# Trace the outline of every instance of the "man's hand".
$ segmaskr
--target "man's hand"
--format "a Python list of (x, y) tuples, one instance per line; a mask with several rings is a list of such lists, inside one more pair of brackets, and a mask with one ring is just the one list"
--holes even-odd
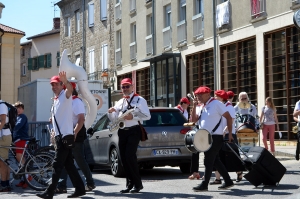
[(60, 73), (59, 71), (59, 76), (61, 81), (66, 85), (68, 82), (66, 75), (66, 72), (65, 71), (61, 71)]
[(111, 113), (116, 111), (113, 107), (109, 109), (108, 108), (108, 113)]
[(229, 140), (227, 141), (230, 143), (234, 140), (232, 136), (232, 133), (229, 133), (228, 136)]

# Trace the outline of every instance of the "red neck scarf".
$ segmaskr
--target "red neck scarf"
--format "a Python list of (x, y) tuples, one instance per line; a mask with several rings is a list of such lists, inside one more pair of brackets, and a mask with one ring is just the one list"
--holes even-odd
[(183, 108), (179, 105), (177, 105), (177, 107), (183, 114), (184, 112)]
[[(124, 94), (123, 98), (128, 99), (130, 98), (130, 95), (126, 96)], [(139, 96), (136, 92), (135, 94), (134, 92), (133, 97), (135, 96)]]
[(75, 95), (73, 95), (72, 98), (73, 100), (79, 97)]

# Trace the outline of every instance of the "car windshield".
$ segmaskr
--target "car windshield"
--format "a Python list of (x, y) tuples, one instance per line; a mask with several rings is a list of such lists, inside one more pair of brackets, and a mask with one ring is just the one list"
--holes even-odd
[(143, 121), (143, 126), (147, 127), (160, 126), (183, 126), (184, 123), (187, 122), (183, 115), (177, 110), (150, 110), (151, 115), (151, 119), (146, 121)]

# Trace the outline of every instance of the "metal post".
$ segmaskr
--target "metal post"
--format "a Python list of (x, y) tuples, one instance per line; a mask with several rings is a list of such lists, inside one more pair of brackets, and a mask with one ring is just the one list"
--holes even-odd
[(213, 33), (214, 47), (214, 51), (213, 55), (214, 61), (214, 90), (217, 90), (217, 52), (216, 35), (216, 4), (215, 0), (213, 0)]

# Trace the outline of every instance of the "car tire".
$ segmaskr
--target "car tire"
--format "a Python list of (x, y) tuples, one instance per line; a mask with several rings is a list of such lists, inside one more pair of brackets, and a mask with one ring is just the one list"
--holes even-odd
[(115, 148), (113, 148), (110, 152), (110, 166), (112, 175), (116, 177), (121, 177), (125, 176), (125, 172), (120, 160), (120, 155), (119, 157), (118, 150)]
[(180, 169), (182, 173), (190, 173), (190, 169), (191, 165), (190, 163), (184, 163), (180, 165)]
[(89, 164), (89, 168), (92, 173), (94, 169), (94, 165)]

